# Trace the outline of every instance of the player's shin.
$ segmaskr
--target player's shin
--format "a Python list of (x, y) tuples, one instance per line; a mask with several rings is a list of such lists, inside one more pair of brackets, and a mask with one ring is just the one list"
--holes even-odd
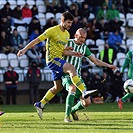
[(75, 77), (71, 77), (73, 78), (71, 79), (74, 85), (82, 92), (86, 91), (85, 90), (84, 84), (82, 82), (78, 76), (73, 76)]
[(66, 119), (68, 117), (70, 117), (71, 111), (71, 109), (74, 104), (74, 100), (75, 92), (72, 92), (72, 91), (68, 93), (66, 100), (66, 108), (65, 115)]
[(47, 92), (40, 102), (41, 102), (41, 107), (43, 108), (45, 104), (51, 100), (51, 99), (56, 95), (52, 93), (51, 90), (48, 90)]

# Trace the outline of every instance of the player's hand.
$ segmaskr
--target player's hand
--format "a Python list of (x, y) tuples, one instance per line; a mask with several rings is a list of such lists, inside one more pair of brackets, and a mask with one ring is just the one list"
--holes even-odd
[(109, 68), (111, 68), (113, 70), (119, 69), (115, 66), (113, 65), (110, 65)]
[(23, 49), (22, 49), (18, 51), (17, 56), (19, 57), (24, 55), (26, 51)]
[(73, 52), (75, 54), (73, 55), (80, 58), (83, 57), (83, 54), (79, 52)]
[(74, 48), (70, 46), (68, 46), (64, 49), (72, 51)]

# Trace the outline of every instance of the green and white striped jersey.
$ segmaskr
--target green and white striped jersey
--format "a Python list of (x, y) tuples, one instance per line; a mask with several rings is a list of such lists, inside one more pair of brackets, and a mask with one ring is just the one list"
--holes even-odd
[[(85, 44), (79, 45), (77, 45), (74, 41), (74, 39), (71, 39), (68, 41), (68, 45), (66, 46), (70, 46), (74, 48), (74, 50), (73, 51), (82, 53), (84, 56), (88, 58), (88, 57), (92, 55), (92, 54), (89, 49)], [(74, 65), (74, 66), (76, 69), (78, 75), (81, 76), (81, 59), (83, 59), (78, 57), (72, 56), (66, 56), (65, 55), (64, 60), (67, 60), (65, 61), (73, 65)]]

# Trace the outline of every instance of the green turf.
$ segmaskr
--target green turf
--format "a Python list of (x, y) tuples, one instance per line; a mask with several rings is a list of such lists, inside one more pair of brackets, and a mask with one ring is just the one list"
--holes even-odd
[(71, 123), (64, 123), (63, 118), (64, 120), (64, 115), (65, 105), (63, 104), (48, 104), (45, 108), (43, 115), (43, 120), (39, 119), (35, 110), (32, 105), (6, 105), (0, 106), (0, 110), (4, 110), (5, 114), (1, 116), (0, 117), (0, 133), (133, 133), (133, 108), (132, 103), (126, 103), (124, 104), (124, 108), (121, 112), (118, 108), (116, 103), (108, 103), (104, 104), (92, 104), (87, 108), (82, 111), (79, 111), (78, 113), (80, 120), (78, 121), (74, 121)]

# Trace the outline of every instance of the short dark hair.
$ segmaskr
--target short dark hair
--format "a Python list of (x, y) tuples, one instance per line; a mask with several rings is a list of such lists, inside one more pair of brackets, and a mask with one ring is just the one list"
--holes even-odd
[(65, 12), (61, 14), (63, 15), (61, 16), (64, 20), (64, 21), (68, 20), (73, 21), (74, 20), (74, 16), (68, 11)]

